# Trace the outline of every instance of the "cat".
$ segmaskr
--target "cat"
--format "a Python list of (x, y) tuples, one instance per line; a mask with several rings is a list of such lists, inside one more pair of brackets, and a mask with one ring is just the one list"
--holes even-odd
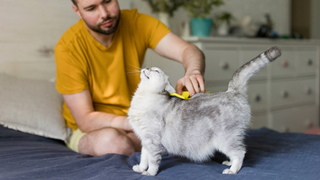
[(166, 153), (185, 157), (195, 162), (202, 162), (206, 161), (212, 157), (215, 151), (223, 152), (230, 160), (222, 163), (231, 167), (226, 169), (221, 173), (226, 174), (236, 174), (241, 168), (246, 151), (244, 141), (245, 132), (250, 121), (251, 115), (251, 111), (247, 99), (247, 83), (250, 77), (257, 73), (260, 69), (280, 56), (282, 52), (276, 47), (272, 47), (252, 60), (240, 67), (233, 75), (230, 81), (226, 92), (212, 93), (198, 93), (192, 96), (190, 100), (182, 100), (170, 97), (169, 93), (174, 91), (168, 80), (168, 76), (158, 68), (146, 68), (141, 70), (141, 81), (132, 99), (128, 114), (129, 122), (135, 132), (140, 139), (142, 144), (140, 164), (133, 166), (133, 170), (144, 175), (155, 176), (158, 171), (161, 159), (161, 155)]

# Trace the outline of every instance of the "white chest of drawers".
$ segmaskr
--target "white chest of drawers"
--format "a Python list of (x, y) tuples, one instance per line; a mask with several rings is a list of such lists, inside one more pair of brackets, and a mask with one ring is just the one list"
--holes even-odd
[[(198, 46), (204, 53), (206, 57), (206, 71), (205, 75), (206, 83), (206, 90), (213, 92), (225, 91), (232, 75), (241, 65), (257, 56), (261, 53), (273, 46), (278, 46), (282, 52), (282, 56), (275, 61), (268, 65), (251, 78), (248, 85), (248, 100), (251, 106), (252, 112), (251, 128), (267, 127), (282, 132), (302, 132), (307, 129), (319, 125), (319, 69), (320, 47), (319, 41), (305, 40), (279, 40), (257, 39), (219, 38), (201, 38), (193, 37), (185, 40)], [(184, 70), (181, 64), (164, 58), (159, 56), (152, 51), (148, 51), (144, 65), (150, 67), (155, 66), (163, 69), (165, 73), (169, 75), (171, 84), (175, 87), (176, 81), (184, 75)]]

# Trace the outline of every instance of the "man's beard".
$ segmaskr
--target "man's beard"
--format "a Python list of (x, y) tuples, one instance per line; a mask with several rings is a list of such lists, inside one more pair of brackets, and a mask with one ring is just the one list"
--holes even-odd
[[(109, 18), (105, 19), (100, 23), (96, 26), (92, 26), (90, 25), (83, 19), (86, 24), (88, 27), (89, 28), (93, 31), (98, 33), (106, 35), (110, 35), (114, 33), (117, 30), (120, 19), (120, 12), (118, 18), (116, 17), (118, 16), (111, 17), (107, 17)], [(101, 24), (102, 24), (107, 21), (113, 19), (115, 21), (116, 21), (114, 25), (114, 26), (107, 30), (101, 29)]]

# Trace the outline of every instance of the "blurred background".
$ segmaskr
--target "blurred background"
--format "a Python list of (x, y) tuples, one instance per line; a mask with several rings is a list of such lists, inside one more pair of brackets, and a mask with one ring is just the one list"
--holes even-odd
[[(264, 1), (258, 0), (223, 0), (221, 5), (216, 6), (215, 3), (219, 1), (212, 1), (213, 5), (209, 13), (203, 17), (212, 18), (214, 27), (210, 35), (213, 36), (256, 36), (261, 25), (267, 25), (268, 23), (272, 23), (272, 31), (283, 38), (320, 38), (320, 23), (318, 20), (320, 16), (320, 0), (268, 0)], [(171, 10), (170, 1), (162, 0), (167, 3), (167, 8), (157, 9), (150, 7), (150, 3), (156, 4), (160, 0), (118, 0), (122, 9), (138, 8), (139, 12), (148, 14), (161, 19), (158, 12)], [(173, 32), (179, 35), (183, 35), (184, 25), (193, 16), (188, 11), (188, 7), (183, 3), (180, 7), (178, 3), (178, 8), (174, 10), (172, 15), (169, 19), (169, 25)], [(226, 34), (219, 35), (218, 30), (221, 25), (221, 20), (227, 20), (228, 17), (217, 19), (220, 14), (220, 16), (227, 12), (232, 16), (229, 21), (228, 33)], [(195, 2), (190, 2), (191, 6)], [(195, 5), (194, 8), (200, 8)], [(269, 19), (265, 17), (269, 15)]]

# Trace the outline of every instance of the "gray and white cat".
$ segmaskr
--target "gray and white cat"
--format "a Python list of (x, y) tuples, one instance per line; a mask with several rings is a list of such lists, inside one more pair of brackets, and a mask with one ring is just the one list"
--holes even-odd
[(159, 68), (146, 68), (141, 71), (141, 81), (136, 91), (132, 100), (128, 115), (130, 125), (141, 140), (142, 145), (141, 158), (140, 164), (133, 167), (133, 170), (140, 173), (153, 176), (157, 174), (162, 154), (167, 153), (174, 155), (182, 156), (196, 162), (203, 162), (212, 157), (215, 151), (220, 151), (229, 157), (230, 160), (222, 163), (231, 166), (230, 169), (226, 169), (221, 173), (226, 174), (235, 174), (241, 169), (244, 157), (246, 152), (244, 142), (245, 131), (250, 121), (251, 115), (251, 111), (247, 99), (247, 83), (250, 77), (256, 73), (263, 67), (274, 60), (282, 54), (277, 47), (273, 47), (242, 66), (234, 73), (229, 83), (228, 90), (224, 92), (208, 94), (206, 93), (199, 93), (191, 97), (191, 100), (182, 100), (174, 98), (170, 98), (169, 92), (175, 91), (168, 81), (168, 76), (163, 73)]

